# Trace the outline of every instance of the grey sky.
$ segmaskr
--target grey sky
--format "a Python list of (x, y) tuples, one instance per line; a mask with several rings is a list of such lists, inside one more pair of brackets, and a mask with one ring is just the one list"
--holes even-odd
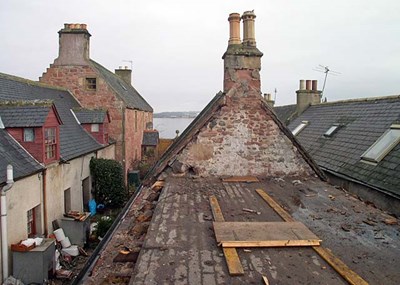
[(122, 65), (131, 65), (121, 60), (133, 60), (133, 85), (154, 108), (155, 112), (166, 111), (201, 110), (222, 87), (223, 63), (221, 57), (226, 49), (229, 34), (228, 15), (232, 12), (242, 13), (254, 9), (256, 14), (256, 35), (257, 47), (263, 52), (261, 76), (263, 93), (271, 93), (277, 88), (277, 105), (295, 103), (295, 93), (300, 79), (318, 79), (321, 89), (324, 74), (312, 70), (321, 63), (341, 73), (340, 77), (329, 76), (325, 92), (329, 101), (353, 98), (400, 94), (400, 1), (344, 0), (328, 1), (314, 0), (252, 1), (248, 0), (234, 1), (208, 0), (198, 1), (172, 0), (142, 1), (130, 0), (96, 1), (74, 0), (65, 1), (43, 0), (39, 1), (3, 0), (0, 5), (0, 72), (37, 80), (58, 55), (58, 32), (65, 23), (86, 23), (91, 34), (91, 58), (112, 71)]

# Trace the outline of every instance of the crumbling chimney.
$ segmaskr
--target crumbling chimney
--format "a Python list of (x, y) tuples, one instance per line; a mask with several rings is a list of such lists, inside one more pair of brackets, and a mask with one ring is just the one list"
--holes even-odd
[(298, 115), (305, 111), (310, 105), (321, 103), (321, 97), (322, 91), (318, 91), (317, 88), (317, 80), (300, 80), (300, 83), (299, 90), (296, 91), (297, 97), (296, 111)]
[[(234, 13), (230, 14), (228, 19), (230, 26), (230, 36), (227, 51), (223, 54), (224, 64), (224, 92), (229, 91), (234, 85), (239, 83), (244, 84), (245, 81), (247, 86), (257, 90), (259, 96), (261, 95), (260, 76), (259, 72), (261, 68), (261, 58), (263, 54), (257, 49), (256, 45), (254, 29), (254, 20), (256, 16), (253, 11), (246, 11), (241, 18), (239, 13)], [(240, 42), (240, 19), (243, 19), (243, 43)]]
[(87, 65), (87, 61), (89, 60), (89, 44), (90, 34), (87, 29), (87, 24), (64, 24), (64, 28), (59, 31), (59, 57), (55, 60), (54, 65)]
[(120, 65), (119, 69), (115, 69), (115, 74), (117, 75), (128, 84), (131, 85), (132, 79), (132, 70), (130, 69), (126, 66), (124, 68), (121, 66)]
[(272, 99), (272, 95), (268, 93), (265, 93), (264, 95), (264, 99), (267, 103), (268, 104), (272, 107), (274, 107), (274, 105), (275, 101)]

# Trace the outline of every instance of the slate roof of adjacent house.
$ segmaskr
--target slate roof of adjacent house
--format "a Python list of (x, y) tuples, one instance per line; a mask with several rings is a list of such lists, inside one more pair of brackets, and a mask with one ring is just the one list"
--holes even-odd
[[(400, 198), (400, 143), (392, 150), (376, 165), (371, 165), (361, 161), (360, 157), (392, 124), (400, 122), (400, 96), (385, 97), (342, 101), (312, 105), (289, 125), (289, 129), (293, 130), (303, 121), (310, 122), (296, 137), (299, 141), (320, 166), (328, 171), (367, 185)], [(325, 137), (324, 133), (335, 124), (341, 124), (340, 129), (330, 137)]]
[(43, 126), (45, 122), (49, 112), (52, 107), (52, 101), (43, 101), (39, 100), (29, 101), (0, 101), (0, 116), (6, 128), (19, 127), (39, 127)]
[(149, 146), (157, 146), (159, 139), (159, 132), (157, 131), (144, 131), (143, 136), (142, 145)]
[(78, 124), (70, 109), (81, 107), (74, 97), (66, 89), (48, 86), (40, 83), (9, 75), (0, 73), (0, 100), (31, 100), (35, 99), (46, 100), (52, 100), (63, 123), (60, 127), (60, 155), (63, 160), (70, 160), (76, 157), (95, 151), (104, 147), (85, 131), (82, 126)]
[(140, 110), (149, 112), (153, 112), (152, 108), (139, 93), (131, 84), (128, 84), (117, 75), (113, 73), (98, 63), (92, 60), (90, 62), (94, 67), (102, 76), (104, 79), (124, 102), (128, 108)]
[(81, 124), (94, 124), (98, 123), (99, 124), (104, 123), (105, 120), (107, 116), (107, 111), (103, 110), (91, 110), (85, 109), (79, 108), (81, 109), (74, 109), (73, 111)]
[(0, 129), (0, 184), (5, 183), (6, 177), (7, 165), (10, 164), (13, 166), (14, 180), (17, 180), (40, 171), (43, 169), (43, 166), (21, 147), (22, 146), (3, 129)]
[(273, 108), (273, 109), (276, 114), (281, 121), (286, 125), (289, 124), (292, 119), (294, 119), (294, 118), (296, 114), (296, 104), (291, 104), (293, 105), (277, 106)]

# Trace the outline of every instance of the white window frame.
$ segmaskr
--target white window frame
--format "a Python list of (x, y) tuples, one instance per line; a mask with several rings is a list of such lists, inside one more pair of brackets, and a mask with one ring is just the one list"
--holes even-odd
[(325, 137), (330, 137), (334, 135), (332, 134), (335, 134), (341, 126), (339, 124), (335, 124), (331, 126), (324, 134)]
[[(381, 161), (400, 141), (400, 124), (395, 124), (390, 127), (390, 129), (385, 131), (374, 143), (374, 144), (369, 147), (361, 156), (362, 161), (377, 163)], [(394, 134), (394, 138), (393, 138), (387, 143), (383, 146), (380, 144), (386, 139), (390, 139), (391, 134)]]
[(296, 136), (310, 123), (307, 121), (302, 121), (292, 132), (293, 135)]
[[(34, 128), (24, 128), (23, 130), (24, 142), (34, 142), (35, 140), (35, 132)], [(29, 135), (28, 137), (28, 133), (29, 133)], [(29, 137), (30, 136), (31, 136), (31, 138)], [(30, 132), (32, 133), (30, 133), (28, 132)]]

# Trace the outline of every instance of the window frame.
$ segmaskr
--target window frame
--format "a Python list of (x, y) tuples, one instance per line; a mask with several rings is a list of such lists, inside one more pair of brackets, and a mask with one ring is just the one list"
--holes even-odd
[(95, 77), (88, 77), (86, 78), (85, 79), (85, 86), (86, 90), (92, 91), (96, 91), (97, 89), (97, 78)]
[(309, 121), (302, 121), (292, 132), (293, 136), (297, 136), (309, 123)]
[[(394, 124), (379, 137), (361, 156), (361, 160), (365, 162), (379, 163), (393, 148), (397, 146), (397, 145), (400, 141), (400, 124)], [(386, 147), (380, 150), (376, 150), (374, 151), (378, 154), (373, 157), (371, 156), (368, 157), (368, 153), (370, 153), (375, 148), (386, 138), (387, 138), (392, 131), (398, 132), (398, 134), (397, 138), (386, 144)]]
[[(45, 159), (48, 160), (53, 159), (57, 157), (57, 128), (55, 127), (49, 127), (44, 129), (44, 144), (45, 150), (44, 155), (45, 153)], [(48, 131), (52, 131), (55, 133), (49, 135), (48, 132)], [(53, 154), (52, 156), (48, 156), (51, 154)]]
[[(33, 128), (23, 128), (23, 141), (26, 142), (35, 142), (35, 129)], [(28, 140), (27, 138), (27, 134), (28, 130), (31, 131), (32, 131), (32, 140)]]
[[(334, 124), (322, 135), (325, 137), (332, 137), (341, 127), (341, 125), (339, 124)], [(332, 129), (334, 130), (331, 130)]]
[(99, 133), (100, 131), (100, 124), (96, 123), (92, 123), (91, 126), (91, 132), (94, 133)]
[(36, 217), (35, 208), (33, 208), (27, 211), (27, 229), (28, 237), (31, 238), (35, 236), (37, 232), (36, 231)]

